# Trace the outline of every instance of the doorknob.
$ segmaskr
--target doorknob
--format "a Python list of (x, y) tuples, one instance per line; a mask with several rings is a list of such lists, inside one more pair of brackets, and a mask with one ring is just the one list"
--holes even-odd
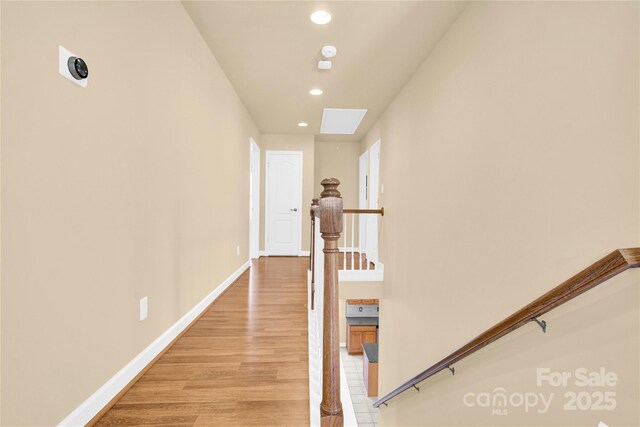
[(297, 208), (293, 208), (291, 209), (290, 210), (290, 211), (297, 212)]

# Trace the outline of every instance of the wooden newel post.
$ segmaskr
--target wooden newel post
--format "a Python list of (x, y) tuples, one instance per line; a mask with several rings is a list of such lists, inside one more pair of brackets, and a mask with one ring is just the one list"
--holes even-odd
[(320, 230), (324, 243), (324, 302), (323, 325), (323, 380), (322, 401), (320, 407), (321, 427), (343, 427), (343, 415), (340, 397), (340, 367), (338, 315), (338, 258), (339, 254), (338, 241), (343, 228), (343, 201), (337, 188), (340, 183), (336, 178), (324, 179), (321, 183), (324, 188), (319, 202), (320, 206)]
[(318, 206), (318, 198), (312, 199), (310, 212), (311, 220), (310, 252), (310, 266), (309, 268), (311, 272), (311, 309), (314, 310), (315, 308), (315, 217), (315, 210)]

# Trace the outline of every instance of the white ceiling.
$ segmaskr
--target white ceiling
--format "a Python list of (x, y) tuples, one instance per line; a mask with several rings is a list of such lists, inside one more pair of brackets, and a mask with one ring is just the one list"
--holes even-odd
[[(204, 1), (183, 0), (183, 4), (258, 126), (262, 133), (315, 134), (319, 140), (359, 141), (404, 85), (466, 6), (466, 1)], [(319, 135), (323, 108), (358, 108), (369, 109), (355, 135)], [(333, 59), (333, 70), (317, 71), (317, 62), (321, 58), (320, 49), (327, 44), (335, 45), (339, 53)], [(324, 26), (313, 24), (308, 17), (317, 9), (328, 10), (334, 19)], [(318, 87), (325, 92), (320, 96), (311, 96), (308, 90)], [(298, 127), (297, 122), (308, 122), (307, 128)]]

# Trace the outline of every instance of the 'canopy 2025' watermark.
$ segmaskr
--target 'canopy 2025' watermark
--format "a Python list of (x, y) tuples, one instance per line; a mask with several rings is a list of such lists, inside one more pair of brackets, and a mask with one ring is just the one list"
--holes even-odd
[[(550, 368), (545, 367), (536, 369), (536, 385), (546, 391), (515, 391), (509, 392), (505, 387), (497, 387), (490, 391), (485, 391), (477, 393), (469, 392), (463, 395), (463, 404), (468, 407), (475, 407), (486, 408), (492, 415), (501, 416), (508, 415), (510, 410), (518, 409), (526, 413), (535, 412), (541, 414), (546, 414), (556, 400), (560, 400), (565, 411), (613, 411), (617, 405), (615, 388), (619, 382), (617, 373), (602, 367), (593, 371), (583, 367), (570, 371), (555, 371)], [(559, 391), (548, 391), (550, 387)]]

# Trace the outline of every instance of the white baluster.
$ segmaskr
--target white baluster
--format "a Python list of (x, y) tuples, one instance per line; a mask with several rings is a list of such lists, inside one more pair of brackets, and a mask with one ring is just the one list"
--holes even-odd
[(346, 257), (347, 249), (347, 235), (346, 230), (348, 223), (347, 225), (346, 218), (346, 214), (343, 214), (343, 222), (345, 229), (343, 233), (343, 242), (344, 246), (343, 251), (343, 270), (347, 270), (347, 255)]
[[(376, 232), (375, 236), (373, 236), (376, 242), (376, 249), (378, 256), (375, 263), (374, 264), (374, 270), (378, 270), (378, 266), (379, 262), (378, 263), (379, 257), (379, 246), (378, 235), (379, 225), (377, 224), (375, 228)], [(373, 215), (373, 220), (377, 223), (378, 223), (378, 219), (377, 215)]]
[[(365, 248), (364, 247), (360, 247), (359, 243), (360, 270), (364, 270), (364, 254), (363, 252)], [(364, 215), (362, 215), (358, 217), (358, 223), (359, 231), (363, 231), (364, 227), (360, 227), (360, 223), (363, 221)], [(359, 242), (362, 242), (364, 238), (361, 234), (359, 237)]]
[[(367, 219), (367, 246), (369, 247), (370, 245), (369, 240), (371, 237), (368, 232), (369, 230), (369, 223), (371, 220), (371, 218), (369, 216)], [(370, 264), (369, 253), (367, 253), (367, 258), (366, 262), (367, 270), (370, 270)]]
[(355, 228), (355, 214), (352, 213), (351, 216), (351, 270), (355, 270), (354, 263), (354, 240), (355, 236), (354, 232)]

